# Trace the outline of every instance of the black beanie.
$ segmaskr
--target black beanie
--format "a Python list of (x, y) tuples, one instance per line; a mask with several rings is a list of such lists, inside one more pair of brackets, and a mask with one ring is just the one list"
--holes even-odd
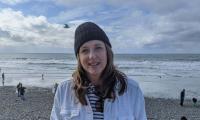
[(89, 41), (92, 40), (99, 40), (105, 43), (109, 46), (112, 47), (108, 38), (106, 34), (99, 26), (94, 23), (90, 22), (86, 22), (82, 24), (77, 27), (75, 33), (75, 38), (74, 45), (75, 55), (77, 56), (78, 53), (80, 48), (84, 43)]

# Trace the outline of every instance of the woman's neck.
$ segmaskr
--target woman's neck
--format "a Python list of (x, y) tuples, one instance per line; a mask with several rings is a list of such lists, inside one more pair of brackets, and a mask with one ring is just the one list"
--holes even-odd
[(89, 79), (92, 84), (96, 86), (101, 86), (102, 82), (102, 81), (99, 76), (89, 76)]

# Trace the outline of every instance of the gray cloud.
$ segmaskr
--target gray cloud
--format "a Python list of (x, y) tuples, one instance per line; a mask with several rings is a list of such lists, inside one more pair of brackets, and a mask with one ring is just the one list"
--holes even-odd
[(8, 46), (12, 47), (19, 46), (31, 46), (52, 47), (68, 47), (72, 45), (73, 43), (73, 34), (74, 28), (65, 29), (64, 30), (63, 25), (49, 23), (45, 17), (43, 16), (37, 16), (39, 17), (33, 16), (24, 16), (21, 12), (12, 10), (13, 9), (5, 9), (2, 11), (0, 11), (0, 17), (4, 19), (0, 19), (0, 34), (1, 34), (0, 38), (0, 42), (1, 46)]
[(5, 31), (0, 28), (0, 38), (8, 38), (10, 35), (11, 34), (7, 31)]

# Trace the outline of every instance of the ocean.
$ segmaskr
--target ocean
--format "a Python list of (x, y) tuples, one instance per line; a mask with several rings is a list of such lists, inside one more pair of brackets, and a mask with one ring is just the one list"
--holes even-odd
[[(186, 98), (191, 99), (189, 98), (195, 97), (200, 98), (200, 54), (115, 54), (114, 63), (117, 67), (120, 70), (127, 74), (127, 76), (133, 79), (138, 82), (145, 96), (151, 97), (168, 98), (179, 98), (182, 89), (186, 89)], [(59, 83), (65, 80), (69, 80), (71, 77), (71, 75), (75, 69), (77, 64), (74, 54), (54, 53), (42, 53), (10, 54), (6, 54), (0, 53), (0, 73), (5, 73), (5, 86), (16, 86), (20, 81), (25, 86), (50, 87), (52, 87), (56, 82)]]

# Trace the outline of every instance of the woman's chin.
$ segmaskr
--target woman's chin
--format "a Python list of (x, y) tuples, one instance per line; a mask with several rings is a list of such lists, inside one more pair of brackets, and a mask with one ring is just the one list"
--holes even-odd
[(100, 74), (100, 73), (95, 71), (92, 71), (88, 72), (90, 76), (96, 77), (101, 75)]

